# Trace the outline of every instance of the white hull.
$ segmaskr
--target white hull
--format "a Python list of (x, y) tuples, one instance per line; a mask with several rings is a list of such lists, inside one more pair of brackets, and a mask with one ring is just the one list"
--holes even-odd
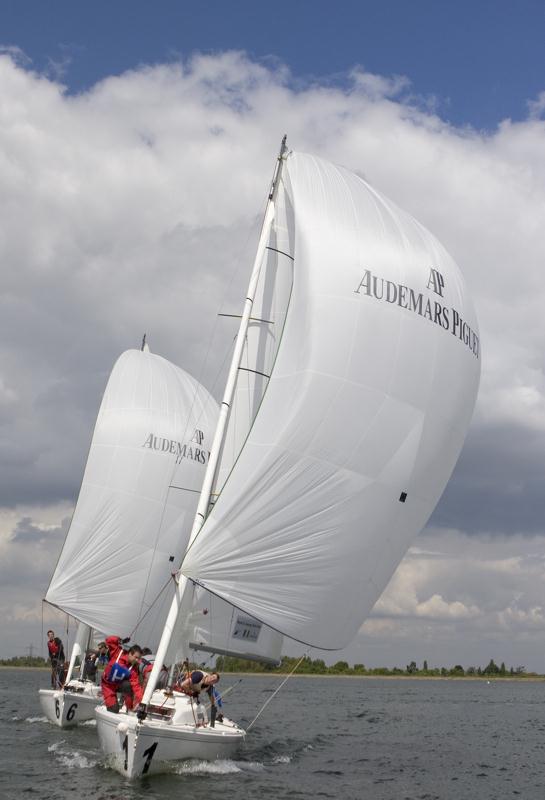
[(161, 705), (174, 711), (170, 719), (161, 719), (150, 713), (144, 722), (139, 724), (135, 714), (122, 711), (118, 714), (110, 713), (103, 705), (96, 708), (97, 730), (101, 746), (111, 767), (129, 779), (144, 775), (168, 771), (174, 762), (189, 759), (212, 760), (232, 758), (245, 738), (245, 732), (231, 721), (218, 722), (213, 726), (196, 727), (189, 699), (177, 696), (166, 704), (163, 696)]
[(101, 693), (99, 687), (89, 682), (72, 681), (69, 689), (47, 690), (43, 689), (39, 690), (40, 703), (43, 711), (48, 720), (62, 728), (72, 727), (84, 721), (93, 719), (96, 706), (102, 701)]

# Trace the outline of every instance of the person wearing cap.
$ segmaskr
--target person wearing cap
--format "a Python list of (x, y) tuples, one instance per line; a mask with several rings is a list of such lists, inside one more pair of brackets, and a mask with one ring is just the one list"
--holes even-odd
[(88, 650), (85, 656), (83, 668), (82, 679), (96, 682), (98, 668), (100, 667), (104, 668), (108, 662), (108, 647), (104, 641), (98, 644), (96, 648)]
[(219, 673), (215, 672), (209, 673), (199, 670), (194, 670), (188, 674), (186, 678), (179, 685), (180, 690), (198, 700), (201, 691), (205, 690), (211, 700), (214, 705), (214, 699), (213, 686), (219, 681), (220, 677)]

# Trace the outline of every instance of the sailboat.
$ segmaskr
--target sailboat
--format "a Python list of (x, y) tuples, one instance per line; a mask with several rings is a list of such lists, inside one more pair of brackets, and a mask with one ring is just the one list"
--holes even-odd
[(191, 699), (173, 689), (162, 691), (155, 688), (160, 666), (187, 658), (190, 649), (185, 619), (193, 614), (195, 590), (206, 592), (231, 608), (234, 614), (312, 648), (340, 650), (354, 638), (416, 534), (423, 528), (443, 491), (459, 455), (473, 411), (480, 377), (480, 344), (475, 311), (459, 268), (434, 236), (356, 174), (312, 155), (289, 151), (284, 138), (277, 161), (214, 440), (191, 535), (177, 574), (177, 586), (139, 712), (113, 715), (100, 706), (96, 712), (99, 739), (112, 767), (129, 778), (167, 769), (171, 762), (186, 758), (215, 759), (233, 756), (246, 734), (234, 721), (198, 726)]
[(76, 508), (45, 600), (80, 622), (63, 687), (40, 690), (40, 702), (47, 719), (63, 728), (93, 718), (96, 705), (101, 701), (100, 687), (84, 677), (82, 666), (94, 632), (130, 637), (154, 649), (174, 592), (171, 574), (185, 550), (205, 470), (218, 413), (217, 401), (186, 372), (143, 346), (142, 350), (128, 350), (120, 356), (111, 372), (99, 411)]

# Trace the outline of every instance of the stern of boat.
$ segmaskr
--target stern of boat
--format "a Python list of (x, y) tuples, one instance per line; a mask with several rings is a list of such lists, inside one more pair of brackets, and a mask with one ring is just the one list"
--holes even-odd
[(43, 689), (39, 690), (40, 703), (44, 714), (50, 722), (62, 728), (69, 728), (87, 720), (93, 719), (96, 706), (101, 701), (100, 688), (92, 684), (87, 684), (83, 682), (75, 682), (65, 689), (49, 690)]

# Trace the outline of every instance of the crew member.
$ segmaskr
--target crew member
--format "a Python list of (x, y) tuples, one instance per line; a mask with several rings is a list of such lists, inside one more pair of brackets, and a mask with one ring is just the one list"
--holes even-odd
[(64, 669), (65, 656), (64, 651), (63, 644), (60, 638), (56, 637), (53, 630), (47, 630), (48, 641), (47, 643), (51, 668), (51, 682), (52, 688), (60, 688), (62, 684), (62, 677)]
[[(144, 648), (142, 652), (142, 658), (140, 659), (139, 666), (140, 681), (144, 692), (156, 659), (155, 656), (149, 648)], [(169, 671), (167, 667), (163, 664), (158, 677), (155, 687), (157, 689), (164, 689), (168, 686)]]
[[(118, 693), (122, 695), (127, 710), (132, 710), (141, 700), (143, 693), (139, 678), (138, 664), (142, 654), (141, 648), (137, 645), (132, 646), (127, 653), (121, 647), (121, 640), (117, 637), (108, 637), (105, 642), (109, 644), (110, 653), (114, 653), (102, 675), (101, 685), (104, 702), (108, 711), (119, 713)], [(118, 645), (110, 646), (108, 639), (117, 640)]]
[(211, 704), (214, 705), (215, 701), (213, 689), (214, 685), (219, 681), (220, 677), (218, 672), (209, 673), (199, 670), (194, 670), (188, 674), (186, 678), (180, 683), (178, 688), (183, 692), (198, 700), (201, 691), (205, 690), (211, 700)]
[(82, 679), (96, 682), (97, 672), (99, 667), (105, 668), (109, 660), (108, 652), (108, 648), (105, 642), (100, 642), (97, 646), (97, 648), (87, 651), (84, 662)]

